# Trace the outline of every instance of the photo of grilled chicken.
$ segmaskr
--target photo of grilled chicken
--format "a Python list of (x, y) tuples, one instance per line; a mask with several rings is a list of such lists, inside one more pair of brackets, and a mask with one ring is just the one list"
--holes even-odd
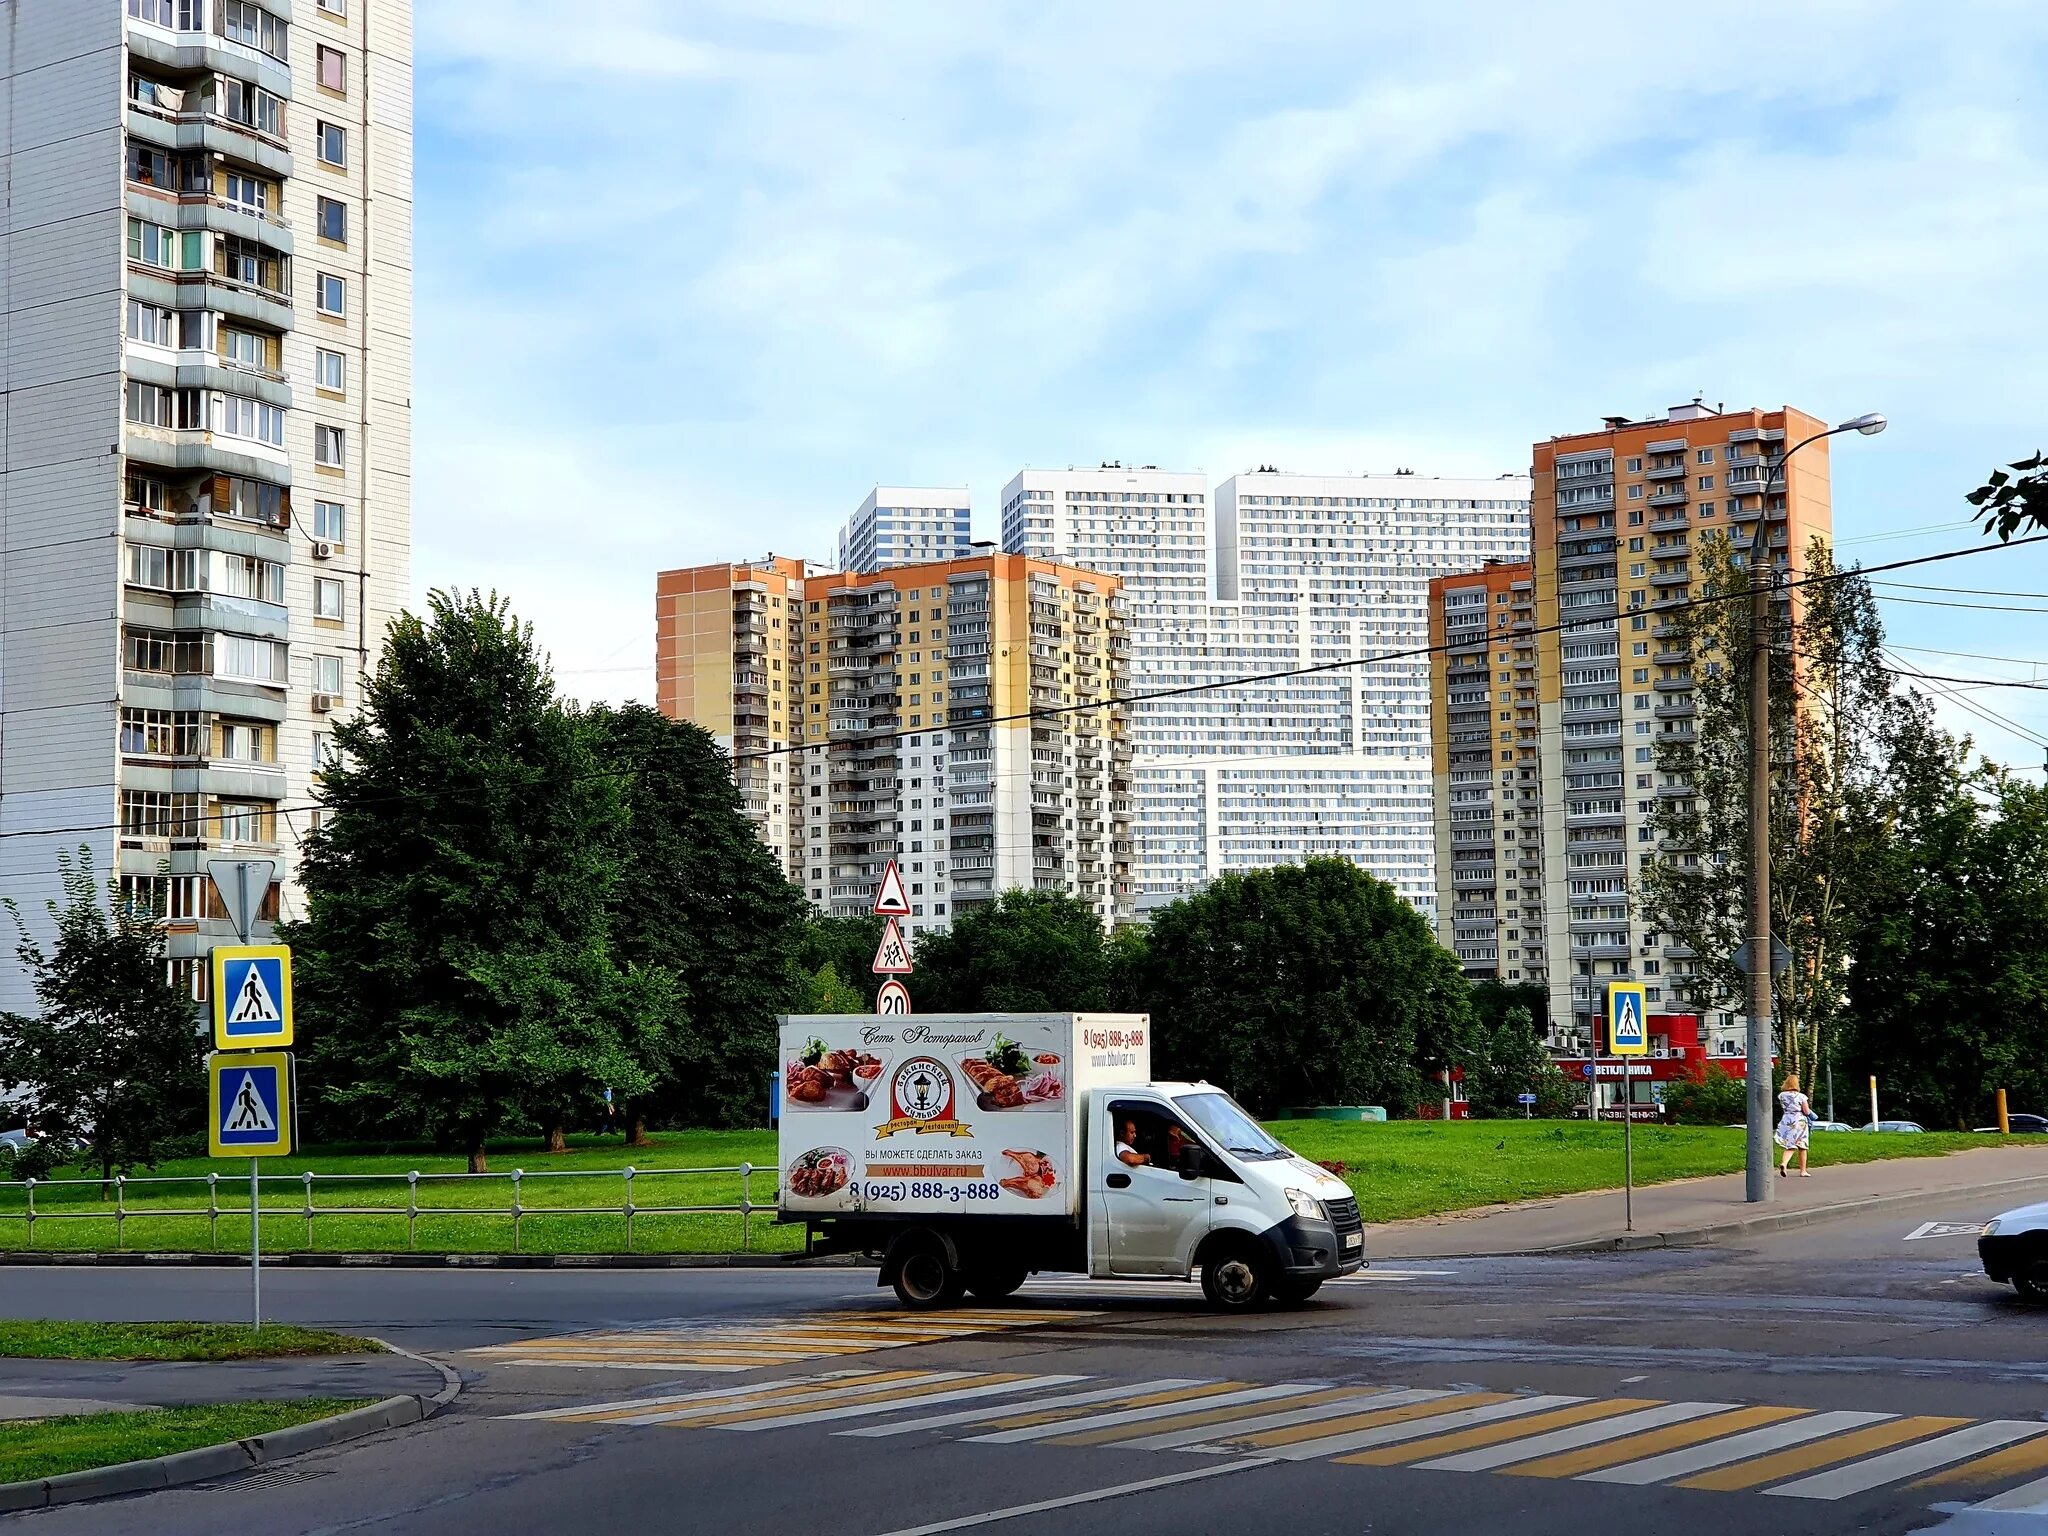
[(1002, 1155), (1017, 1164), (1018, 1174), (999, 1180), (1002, 1187), (1030, 1199), (1041, 1199), (1057, 1184), (1055, 1171), (1047, 1154), (1039, 1150), (1005, 1149)]

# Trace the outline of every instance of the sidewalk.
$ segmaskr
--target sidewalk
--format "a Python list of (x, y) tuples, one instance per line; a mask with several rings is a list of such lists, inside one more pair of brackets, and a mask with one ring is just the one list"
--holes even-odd
[(17, 1358), (0, 1359), (0, 1421), (228, 1401), (321, 1397), (383, 1399), (406, 1394), (431, 1395), (443, 1386), (441, 1375), (428, 1363), (393, 1354), (212, 1362), (84, 1361)]
[(1597, 1248), (1671, 1246), (1726, 1238), (1932, 1196), (1949, 1195), (1961, 1200), (1999, 1194), (2015, 1206), (2048, 1199), (2048, 1139), (2034, 1139), (1934, 1158), (1889, 1160), (1833, 1167), (1815, 1165), (1811, 1179), (1775, 1179), (1777, 1200), (1765, 1206), (1746, 1203), (1743, 1173), (1654, 1185), (1634, 1191), (1634, 1233), (1625, 1231), (1622, 1191), (1581, 1194), (1380, 1225), (1368, 1234), (1368, 1253), (1375, 1260), (1527, 1254)]

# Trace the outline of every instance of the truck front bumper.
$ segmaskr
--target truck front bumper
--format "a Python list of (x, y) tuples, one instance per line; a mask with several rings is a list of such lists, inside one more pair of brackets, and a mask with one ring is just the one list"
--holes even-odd
[(1988, 1278), (1997, 1283), (2009, 1283), (2023, 1266), (2021, 1249), (2023, 1244), (2039, 1241), (2038, 1234), (2030, 1233), (1983, 1236), (1978, 1239), (1979, 1256)]
[(1330, 1221), (1293, 1216), (1267, 1231), (1265, 1239), (1282, 1272), (1295, 1277), (1333, 1278), (1362, 1269), (1365, 1259), (1362, 1229), (1346, 1234)]

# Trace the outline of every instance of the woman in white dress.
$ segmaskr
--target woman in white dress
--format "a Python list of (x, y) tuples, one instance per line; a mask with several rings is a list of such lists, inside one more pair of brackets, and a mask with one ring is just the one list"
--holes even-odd
[(1788, 1176), (1790, 1163), (1795, 1152), (1799, 1157), (1801, 1177), (1811, 1177), (1807, 1167), (1810, 1129), (1812, 1114), (1810, 1101), (1801, 1090), (1798, 1076), (1786, 1077), (1778, 1097), (1781, 1113), (1774, 1137), (1783, 1154), (1780, 1166), (1781, 1177)]

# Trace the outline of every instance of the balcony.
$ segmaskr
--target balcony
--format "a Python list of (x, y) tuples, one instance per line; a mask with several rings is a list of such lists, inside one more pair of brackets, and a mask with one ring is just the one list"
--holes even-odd
[(1687, 695), (1659, 703), (1653, 710), (1654, 716), (1659, 719), (1678, 719), (1693, 718), (1696, 714), (1696, 706), (1691, 696)]
[(1648, 493), (1647, 502), (1654, 507), (1683, 505), (1689, 500), (1689, 494), (1683, 483), (1656, 486)]

